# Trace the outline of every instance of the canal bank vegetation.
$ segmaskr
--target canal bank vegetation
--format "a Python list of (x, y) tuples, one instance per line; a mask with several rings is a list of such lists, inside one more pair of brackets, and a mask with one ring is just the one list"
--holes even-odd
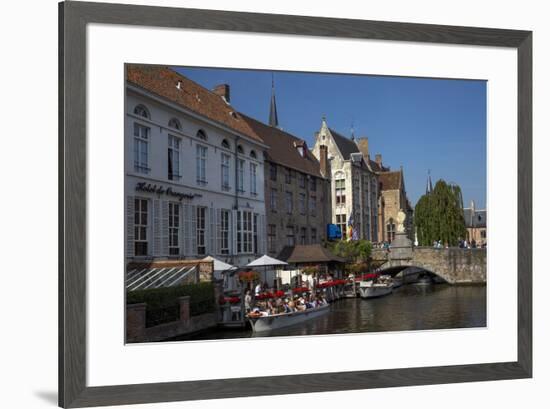
[(327, 242), (326, 246), (333, 254), (346, 259), (353, 263), (366, 263), (370, 258), (372, 251), (372, 243), (367, 240), (352, 240), (348, 241), (344, 240), (340, 240), (333, 242)]
[(167, 322), (175, 321), (179, 319), (180, 310), (179, 297), (190, 296), (190, 316), (197, 316), (203, 314), (215, 312), (215, 299), (214, 284), (209, 282), (201, 282), (201, 283), (182, 285), (180, 286), (131, 291), (126, 294), (126, 305), (132, 304), (145, 303), (147, 306), (146, 315), (147, 327)]
[(464, 239), (466, 235), (466, 230), (463, 209), (463, 202), (461, 188), (455, 184), (448, 184), (443, 180), (439, 180), (434, 187), (433, 191), (422, 196), (419, 200), (415, 208), (414, 217), (415, 230), (417, 234), (419, 245), (424, 246), (432, 246), (434, 241), (439, 241), (450, 246), (456, 246), (460, 239)]

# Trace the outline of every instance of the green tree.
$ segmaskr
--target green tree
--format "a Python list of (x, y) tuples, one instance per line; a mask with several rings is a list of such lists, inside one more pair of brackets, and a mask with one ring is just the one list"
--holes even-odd
[(425, 246), (432, 245), (434, 241), (439, 240), (452, 246), (456, 246), (459, 240), (464, 238), (466, 234), (465, 222), (463, 212), (463, 202), (461, 190), (459, 186), (454, 184), (447, 184), (444, 180), (439, 180), (436, 184), (432, 192), (424, 195), (420, 198), (416, 205), (414, 215), (414, 223), (420, 245)]
[(355, 262), (367, 262), (371, 254), (372, 248), (372, 243), (367, 240), (352, 240), (348, 241), (344, 240), (340, 240), (335, 242), (329, 242), (327, 245), (329, 249), (337, 256), (351, 260)]

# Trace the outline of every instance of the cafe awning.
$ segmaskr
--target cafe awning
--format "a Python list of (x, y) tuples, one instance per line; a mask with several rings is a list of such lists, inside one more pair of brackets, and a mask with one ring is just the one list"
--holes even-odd
[(208, 264), (210, 261), (202, 260), (152, 260), (154, 261), (134, 262), (129, 263), (126, 268), (126, 274), (125, 287), (127, 291), (131, 291), (175, 286), (190, 282), (199, 282), (199, 266), (202, 264)]
[(131, 291), (145, 289), (150, 289), (164, 287), (170, 287), (180, 283), (189, 275), (196, 274), (196, 266), (183, 266), (181, 267), (175, 267), (135, 269), (128, 272), (126, 279), (126, 290)]
[(223, 273), (237, 270), (237, 267), (234, 266), (230, 264), (226, 263), (211, 256), (208, 256), (203, 259), (203, 261), (209, 261), (213, 262), (214, 268), (214, 275), (216, 279), (220, 279)]
[(264, 255), (259, 258), (253, 261), (246, 265), (246, 267), (270, 267), (285, 266), (289, 263), (274, 258), (266, 255)]

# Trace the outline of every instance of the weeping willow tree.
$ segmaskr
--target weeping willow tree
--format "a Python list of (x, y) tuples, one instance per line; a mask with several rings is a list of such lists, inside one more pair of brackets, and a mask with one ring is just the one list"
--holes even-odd
[(466, 232), (463, 210), (463, 202), (461, 190), (458, 185), (448, 184), (444, 180), (439, 180), (436, 184), (432, 192), (422, 196), (416, 205), (414, 215), (414, 222), (418, 238), (419, 245), (426, 246), (432, 245), (434, 241), (439, 240), (452, 246), (456, 246), (459, 240), (465, 238)]

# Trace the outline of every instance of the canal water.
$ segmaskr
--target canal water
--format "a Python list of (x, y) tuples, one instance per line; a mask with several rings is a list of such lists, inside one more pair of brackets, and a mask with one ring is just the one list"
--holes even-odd
[(297, 325), (272, 331), (268, 333), (253, 334), (250, 329), (221, 329), (211, 330), (190, 336), (178, 338), (171, 340), (200, 340), (238, 338), (262, 336), (286, 336), (367, 332), (418, 330), (486, 327), (486, 286), (452, 286), (445, 284), (425, 285), (409, 284), (394, 290), (393, 294), (384, 297), (366, 300), (359, 298), (346, 298), (331, 303), (331, 311), (323, 316)]

